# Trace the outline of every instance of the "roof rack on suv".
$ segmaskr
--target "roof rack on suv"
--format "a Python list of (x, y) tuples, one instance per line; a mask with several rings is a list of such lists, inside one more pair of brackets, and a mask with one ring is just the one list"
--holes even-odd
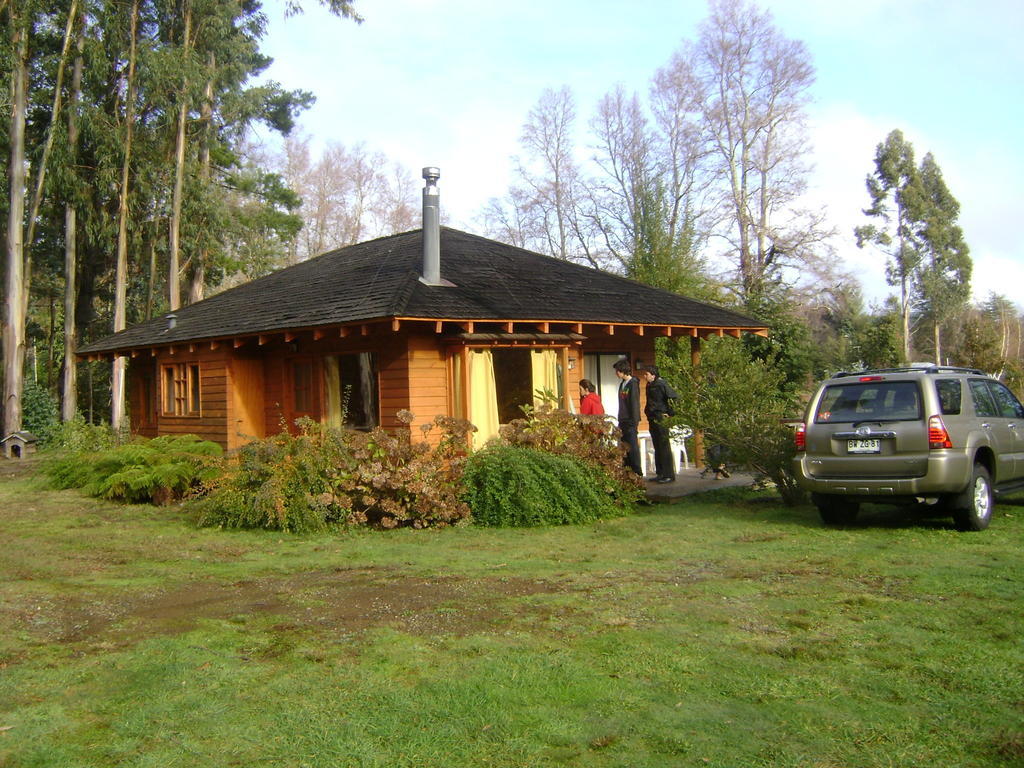
[(842, 371), (835, 374), (832, 378), (838, 378), (850, 376), (858, 376), (868, 374), (909, 373), (924, 373), (928, 374), (947, 373), (963, 373), (979, 375), (988, 375), (979, 369), (953, 366), (945, 366), (933, 364), (889, 368), (867, 369), (856, 371)]

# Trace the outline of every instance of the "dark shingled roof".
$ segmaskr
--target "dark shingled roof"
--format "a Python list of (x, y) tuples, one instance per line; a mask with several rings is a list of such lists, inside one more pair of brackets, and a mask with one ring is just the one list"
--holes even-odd
[(80, 348), (80, 354), (110, 352), (200, 340), (242, 336), (397, 317), (462, 320), (530, 320), (715, 327), (757, 329), (766, 327), (761, 322), (724, 308), (686, 298), (611, 274), (442, 226), (440, 235), (441, 277), (454, 286), (427, 286), (419, 281), (422, 265), (422, 230), (411, 231), (342, 248), (234, 288), (176, 311), (176, 326), (170, 330), (165, 316), (140, 324)]

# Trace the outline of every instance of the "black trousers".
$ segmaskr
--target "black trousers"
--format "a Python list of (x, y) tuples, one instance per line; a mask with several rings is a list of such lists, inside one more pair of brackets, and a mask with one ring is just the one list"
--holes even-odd
[(632, 470), (635, 474), (639, 475), (643, 474), (641, 466), (639, 445), (638, 440), (638, 429), (636, 424), (620, 424), (621, 440), (627, 447), (627, 452), (624, 458), (624, 464)]
[(670, 443), (670, 436), (668, 427), (664, 425), (655, 417), (650, 417), (649, 422), (651, 437), (654, 449), (657, 478), (663, 478), (676, 479), (676, 469)]

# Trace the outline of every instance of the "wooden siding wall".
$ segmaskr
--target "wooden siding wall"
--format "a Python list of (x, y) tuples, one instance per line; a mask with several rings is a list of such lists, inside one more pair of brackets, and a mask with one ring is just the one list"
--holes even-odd
[[(448, 369), (446, 353), (434, 335), (410, 335), (408, 337), (408, 383), (409, 389), (408, 408), (416, 417), (413, 426), (415, 431), (419, 425), (431, 423), (436, 416), (449, 416)], [(429, 436), (433, 441), (440, 440), (440, 435), (432, 432)]]
[[(284, 335), (275, 335), (262, 344), (250, 337), (237, 349), (227, 340), (210, 351), (208, 343), (202, 351), (178, 347), (173, 355), (163, 348), (155, 358), (142, 355), (130, 361), (129, 376), (136, 376), (151, 372), (155, 379), (154, 395), (157, 399), (155, 425), (137, 428), (137, 434), (150, 437), (162, 434), (194, 433), (234, 450), (249, 440), (277, 433), (290, 415), (289, 360), (301, 357), (314, 359), (316, 380), (322, 385), (322, 358), (329, 355), (371, 352), (376, 356), (381, 425), (389, 430), (401, 426), (396, 414), (405, 408), (414, 414), (414, 439), (420, 438), (419, 426), (432, 422), (436, 416), (451, 416), (447, 349), (436, 334), (420, 326), (407, 326), (398, 331), (380, 325), (344, 336), (328, 332), (318, 339), (307, 333), (286, 341)], [(582, 346), (570, 346), (566, 354), (566, 388), (576, 410), (579, 406), (578, 386), (583, 374), (583, 355), (590, 353), (628, 353), (634, 365), (639, 360), (649, 364), (655, 360), (655, 335), (642, 336), (620, 325), (612, 335), (590, 326)], [(168, 416), (162, 413), (162, 364), (199, 363), (201, 384), (201, 412), (198, 417)], [(140, 413), (139, 386), (129, 386), (132, 413)], [(428, 435), (434, 444), (440, 437), (436, 429)]]
[(286, 420), (285, 385), (284, 379), (285, 367), (281, 351), (275, 354), (271, 351), (263, 356), (264, 394), (264, 431), (266, 435), (279, 434)]
[[(228, 382), (226, 354), (222, 351), (198, 351), (190, 352), (180, 348), (173, 356), (163, 349), (155, 358), (142, 356), (128, 362), (130, 379), (151, 370), (156, 378), (153, 395), (156, 400), (155, 424), (150, 427), (136, 427), (137, 419), (133, 419), (133, 433), (152, 438), (158, 435), (195, 434), (203, 439), (218, 443), (223, 447), (228, 447)], [(200, 414), (196, 416), (174, 416), (163, 413), (162, 366), (172, 364), (198, 364), (200, 368)], [(133, 385), (128, 388), (130, 413), (140, 414), (143, 404), (138, 402), (139, 387)]]
[(571, 413), (579, 413), (580, 407), (579, 383), (583, 376), (583, 350), (579, 347), (569, 347), (566, 356), (565, 383), (566, 391), (572, 403)]
[(382, 426), (388, 429), (393, 429), (402, 425), (397, 418), (397, 411), (410, 408), (409, 360), (407, 354), (407, 334), (394, 334), (389, 338), (383, 340), (376, 352), (377, 356), (380, 416)]

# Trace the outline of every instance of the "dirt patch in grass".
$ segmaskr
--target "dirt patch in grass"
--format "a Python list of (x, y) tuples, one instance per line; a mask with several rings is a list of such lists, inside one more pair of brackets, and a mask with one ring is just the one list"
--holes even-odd
[(123, 647), (157, 635), (178, 634), (193, 630), (202, 619), (230, 620), (242, 623), (261, 615), (278, 617), (294, 626), (335, 635), (349, 635), (381, 626), (415, 634), (432, 635), (444, 634), (463, 635), (487, 629), (507, 612), (507, 599), (563, 591), (563, 585), (538, 580), (503, 578), (466, 579), (448, 576), (425, 578), (383, 569), (370, 569), (323, 571), (231, 583), (193, 582), (158, 592), (121, 595), (115, 602), (98, 595), (66, 595), (60, 598), (35, 598), (31, 603), (6, 607), (7, 619), (42, 642)]

